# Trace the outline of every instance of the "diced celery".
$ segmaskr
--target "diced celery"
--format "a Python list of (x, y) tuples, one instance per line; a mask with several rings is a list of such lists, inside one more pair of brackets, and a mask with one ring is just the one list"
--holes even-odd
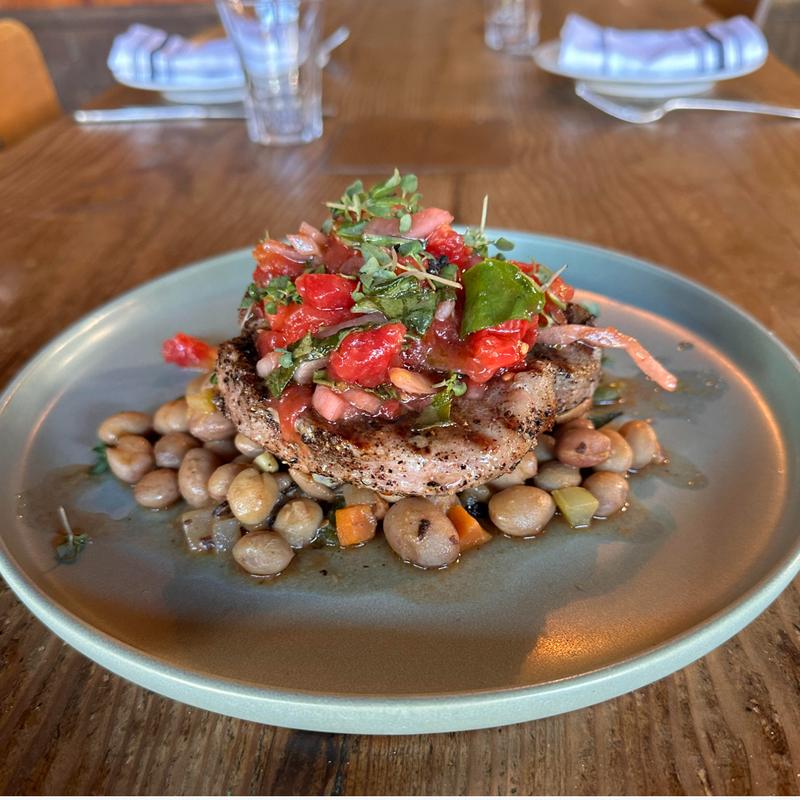
[(552, 491), (552, 496), (558, 508), (572, 528), (579, 528), (588, 527), (599, 505), (599, 501), (586, 489), (579, 487), (568, 487)]

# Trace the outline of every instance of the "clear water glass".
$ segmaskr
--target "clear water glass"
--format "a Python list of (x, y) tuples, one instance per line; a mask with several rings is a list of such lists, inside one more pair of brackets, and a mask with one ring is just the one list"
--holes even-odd
[(529, 55), (539, 40), (539, 25), (541, 14), (540, 0), (485, 0), (485, 19), (484, 36), (486, 45), (494, 50), (506, 52), (515, 55)]
[(245, 106), (248, 134), (252, 141), (267, 145), (286, 145), (313, 141), (323, 135), (321, 65), (319, 49), (323, 12), (322, 0), (217, 0), (217, 8), (228, 36), (234, 44), (240, 57), (246, 80)]

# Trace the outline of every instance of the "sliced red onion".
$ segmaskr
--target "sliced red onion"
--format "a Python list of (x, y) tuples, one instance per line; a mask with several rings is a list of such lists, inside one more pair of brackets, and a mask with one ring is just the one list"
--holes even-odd
[(327, 238), (320, 230), (306, 222), (304, 220), (299, 227), (299, 232), (309, 237), (321, 246), (326, 244)]
[(452, 315), (455, 309), (455, 301), (451, 299), (441, 302), (436, 308), (434, 316), (439, 321), (444, 321)]
[(307, 260), (308, 256), (303, 255), (288, 245), (274, 240), (268, 240), (260, 246), (268, 252), (272, 252), (285, 257), (296, 262), (301, 263)]
[(333, 422), (341, 418), (351, 406), (338, 394), (327, 387), (319, 384), (316, 388), (312, 397), (312, 406), (324, 419)]
[(381, 408), (382, 402), (377, 396), (361, 389), (353, 388), (349, 388), (343, 393), (343, 397), (351, 404), (357, 408), (370, 414), (374, 414)]
[(303, 362), (296, 368), (293, 378), (296, 383), (303, 385), (312, 383), (314, 372), (324, 368), (329, 361), (326, 357)]
[(319, 338), (325, 338), (347, 328), (361, 326), (361, 325), (382, 324), (387, 321), (384, 315), (376, 312), (376, 313), (359, 316), (322, 329), (314, 335)]
[(270, 352), (259, 360), (256, 365), (256, 371), (259, 377), (266, 378), (278, 366), (281, 355), (275, 352)]
[(315, 256), (321, 257), (322, 254), (319, 246), (311, 237), (301, 234), (290, 234), (285, 237), (295, 251), (306, 257)]

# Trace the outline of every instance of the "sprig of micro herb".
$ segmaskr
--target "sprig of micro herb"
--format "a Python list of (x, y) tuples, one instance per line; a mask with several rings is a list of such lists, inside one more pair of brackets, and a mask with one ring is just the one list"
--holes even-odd
[(89, 541), (88, 534), (76, 534), (72, 528), (67, 517), (64, 507), (60, 505), (58, 512), (64, 532), (63, 540), (55, 546), (55, 557), (58, 563), (65, 564), (74, 563)]
[(418, 211), (421, 195), (417, 192), (418, 182), (416, 175), (412, 174), (401, 175), (396, 168), (388, 179), (365, 190), (362, 181), (358, 180), (348, 187), (338, 202), (329, 202), (325, 205), (330, 209), (333, 223), (340, 238), (349, 239), (360, 239), (369, 219), (373, 217), (386, 218), (397, 218), (400, 233), (405, 233), (410, 230), (412, 222), (411, 215)]
[(248, 287), (239, 308), (249, 309), (256, 303), (263, 301), (265, 313), (275, 314), (278, 307), (294, 303), (300, 303), (301, 299), (292, 280), (287, 276), (278, 276), (270, 280), (266, 287), (260, 287), (252, 282)]
[(107, 445), (103, 443), (100, 443), (91, 449), (96, 455), (96, 461), (89, 467), (89, 475), (99, 475), (109, 471), (109, 466), (107, 458)]
[(433, 397), (430, 404), (418, 415), (413, 425), (414, 430), (424, 430), (434, 427), (444, 427), (452, 424), (451, 417), (451, 411), (453, 399), (464, 395), (468, 389), (458, 373), (452, 372), (448, 378), (433, 387), (440, 389)]
[[(465, 233), (463, 238), (466, 245), (470, 247), (478, 254), (485, 258), (489, 256), (489, 247), (494, 246), (497, 250), (505, 252), (512, 250), (515, 246), (511, 241), (502, 236), (492, 240), (486, 236), (485, 229), (488, 212), (489, 197), (485, 194), (483, 202), (482, 212), (480, 226), (477, 228), (468, 228)], [(499, 254), (494, 257), (502, 260), (505, 257)]]

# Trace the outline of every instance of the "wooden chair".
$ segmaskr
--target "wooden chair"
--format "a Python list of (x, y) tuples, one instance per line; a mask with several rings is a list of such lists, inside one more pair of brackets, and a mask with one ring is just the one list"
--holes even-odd
[(59, 116), (61, 109), (54, 86), (39, 47), (29, 29), (20, 22), (10, 19), (0, 19), (0, 147), (12, 144), (46, 123)]
[(703, 4), (724, 18), (740, 15), (744, 15), (753, 19), (756, 24), (763, 27), (769, 8), (771, 0), (703, 0)]

